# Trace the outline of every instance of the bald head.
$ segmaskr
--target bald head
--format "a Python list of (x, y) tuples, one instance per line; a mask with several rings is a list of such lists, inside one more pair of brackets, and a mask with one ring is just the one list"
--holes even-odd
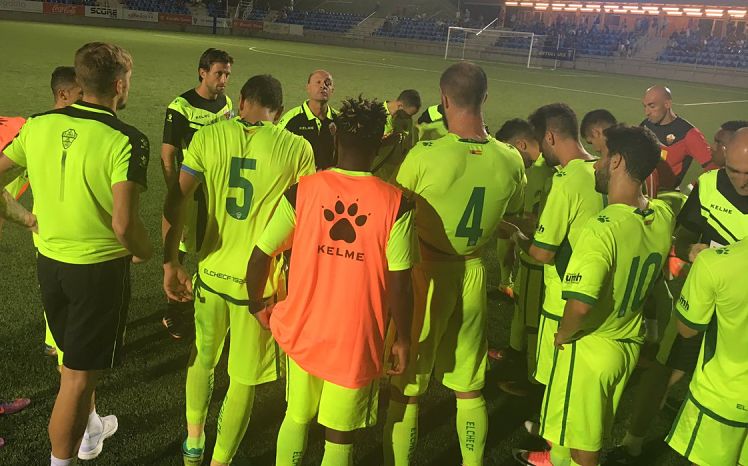
[(645, 96), (649, 95), (650, 97), (672, 101), (672, 93), (669, 88), (661, 85), (654, 85), (647, 89)]
[(744, 196), (748, 196), (748, 128), (742, 128), (735, 132), (726, 149), (725, 168), (727, 174), (731, 182), (739, 195)]
[(334, 89), (334, 85), (332, 75), (326, 70), (319, 69), (312, 72), (308, 78), (307, 89), (308, 99), (322, 103), (327, 103), (332, 96)]
[(675, 116), (672, 110), (672, 94), (669, 88), (660, 85), (656, 85), (647, 89), (642, 100), (645, 116), (650, 123), (657, 125), (663, 125), (668, 124), (674, 120)]
[(446, 69), (443, 73), (440, 80), (440, 86), (443, 97), (445, 97), (447, 106), (453, 106), (458, 108), (475, 112), (480, 112), (481, 107), (487, 96), (487, 78), (486, 74), (482, 68), (474, 63), (464, 61), (453, 65)]

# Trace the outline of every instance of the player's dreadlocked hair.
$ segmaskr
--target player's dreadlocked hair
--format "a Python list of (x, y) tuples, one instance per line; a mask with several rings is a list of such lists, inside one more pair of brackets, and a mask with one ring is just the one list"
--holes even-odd
[(343, 146), (347, 149), (363, 155), (372, 153), (379, 149), (387, 118), (387, 113), (382, 103), (375, 99), (369, 100), (360, 95), (358, 98), (349, 98), (344, 100), (338, 116), (335, 118), (336, 132)]

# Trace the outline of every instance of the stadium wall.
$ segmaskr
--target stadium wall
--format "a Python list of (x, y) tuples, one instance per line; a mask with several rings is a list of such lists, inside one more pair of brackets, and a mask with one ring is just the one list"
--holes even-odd
[[(445, 44), (414, 40), (393, 39), (381, 37), (361, 36), (304, 30), (303, 26), (258, 21), (218, 19), (214, 22), (213, 17), (169, 14), (114, 8), (49, 3), (26, 0), (0, 0), (0, 19), (88, 25), (107, 27), (134, 28), (165, 31), (258, 37), (279, 40), (290, 40), (312, 43), (441, 56), (444, 52)], [(688, 65), (665, 64), (632, 58), (593, 58), (577, 57), (575, 62), (558, 62), (559, 67), (590, 71), (658, 78), (666, 77), (670, 79), (743, 88), (748, 88), (748, 73), (736, 70)], [(468, 51), (465, 58), (469, 59), (522, 64), (527, 62), (527, 55), (488, 51), (474, 52)], [(538, 65), (550, 65), (549, 61), (539, 60)]]

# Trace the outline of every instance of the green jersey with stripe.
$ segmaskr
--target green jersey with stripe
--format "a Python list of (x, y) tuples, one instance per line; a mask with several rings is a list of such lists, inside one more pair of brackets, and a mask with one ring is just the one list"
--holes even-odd
[(489, 136), (484, 142), (462, 139), (451, 132), (440, 140), (420, 142), (408, 153), (396, 176), (396, 183), (416, 200), (416, 228), (422, 247), (441, 254), (464, 256), (476, 253), (492, 238), (505, 213), (514, 214), (521, 212), (524, 187), (526, 183), (524, 166), (520, 155), (514, 148)]
[(219, 95), (217, 99), (213, 100), (206, 99), (199, 95), (195, 89), (191, 89), (173, 100), (169, 105), (166, 112), (163, 131), (163, 143), (172, 145), (178, 149), (177, 156), (179, 163), (183, 157), (182, 151), (188, 147), (193, 136), (200, 128), (233, 117), (233, 105), (231, 99), (225, 95)]
[(561, 294), (561, 278), (564, 274), (573, 250), (587, 221), (604, 208), (604, 196), (595, 190), (594, 169), (594, 160), (575, 159), (559, 170), (553, 177), (552, 185), (537, 227), (533, 242), (534, 246), (555, 252), (554, 263), (544, 265), (544, 278), (546, 289), (543, 310), (548, 316), (562, 317), (565, 304)]
[(567, 267), (563, 284), (563, 300), (574, 299), (592, 305), (592, 310), (585, 322), (584, 333), (615, 340), (631, 340), (643, 343), (642, 307), (654, 283), (660, 276), (671, 245), (672, 232), (674, 227), (674, 213), (664, 201), (650, 199), (648, 208), (644, 211), (625, 204), (614, 204), (608, 206), (588, 221), (579, 236), (584, 240), (577, 243)]
[[(314, 158), (311, 146), (306, 140), (268, 122), (259, 122), (253, 125), (237, 118), (205, 127), (196, 133), (187, 151), (181, 170), (201, 179), (207, 200), (207, 216), (205, 236), (198, 254), (199, 261), (198, 274), (206, 289), (215, 291), (234, 301), (246, 301), (245, 275), (249, 256), (284, 192), (302, 176), (315, 172)], [(266, 296), (272, 296), (276, 290), (266, 288)], [(273, 279), (267, 281), (272, 289)]]
[(698, 255), (688, 276), (676, 306), (677, 316), (684, 324), (696, 330), (705, 332), (703, 344), (690, 386), (692, 397), (699, 406), (715, 414), (718, 420), (743, 427), (748, 427), (748, 339), (748, 288), (745, 284), (743, 272), (748, 262), (748, 241), (743, 240), (723, 248), (704, 250)]

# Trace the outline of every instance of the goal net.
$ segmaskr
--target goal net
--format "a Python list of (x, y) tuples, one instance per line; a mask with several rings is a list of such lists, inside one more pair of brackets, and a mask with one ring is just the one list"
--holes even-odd
[(562, 39), (558, 36), (552, 36), (540, 35), (528, 32), (522, 32), (494, 29), (481, 29), (457, 27), (448, 28), (444, 59), (459, 60), (471, 60), (506, 61), (523, 64), (530, 68), (557, 69), (562, 61), (574, 61), (574, 49), (562, 47)]

